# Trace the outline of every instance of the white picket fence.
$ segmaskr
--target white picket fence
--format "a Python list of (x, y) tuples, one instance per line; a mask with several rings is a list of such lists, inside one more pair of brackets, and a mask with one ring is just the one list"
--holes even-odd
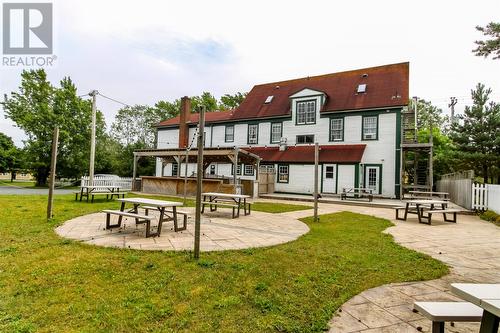
[[(130, 191), (132, 188), (132, 178), (122, 177), (118, 177), (98, 176), (94, 177), (93, 184), (95, 186), (120, 186), (122, 191)], [(84, 175), (81, 179), (81, 186), (89, 186), (89, 177)]]
[(472, 209), (484, 211), (485, 210), (492, 210), (496, 212), (500, 212), (500, 185), (484, 184), (473, 183), (472, 188), (472, 198), (473, 200), (472, 205)]

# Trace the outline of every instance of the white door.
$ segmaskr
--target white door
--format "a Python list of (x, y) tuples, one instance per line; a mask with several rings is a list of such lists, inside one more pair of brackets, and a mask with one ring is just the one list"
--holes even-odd
[(336, 172), (334, 164), (324, 164), (323, 167), (323, 181), (322, 192), (327, 193), (335, 193), (336, 187), (335, 180), (335, 176)]
[(371, 189), (372, 189), (374, 194), (381, 194), (379, 193), (380, 185), (380, 167), (378, 166), (367, 166), (365, 170), (365, 187)]

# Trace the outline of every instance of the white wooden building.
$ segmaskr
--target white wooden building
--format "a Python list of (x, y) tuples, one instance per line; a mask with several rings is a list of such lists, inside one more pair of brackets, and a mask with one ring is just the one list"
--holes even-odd
[[(261, 167), (273, 168), (276, 172), (275, 191), (287, 193), (313, 193), (314, 141), (320, 144), (321, 193), (339, 194), (345, 187), (371, 187), (375, 193), (387, 197), (398, 197), (400, 192), (401, 134), (401, 112), (408, 102), (409, 63), (395, 64), (258, 85), (254, 86), (240, 106), (234, 110), (206, 113), (205, 147), (240, 147), (261, 157)], [(157, 125), (157, 148), (185, 148), (196, 141), (192, 139), (196, 133), (198, 114), (191, 113), (189, 99), (182, 98), (181, 116), (164, 121)], [(232, 164), (212, 164), (207, 169), (208, 174), (233, 177)], [(176, 176), (179, 171), (176, 164), (164, 164), (159, 159), (155, 176)], [(255, 179), (256, 171), (253, 166), (238, 165), (237, 173), (241, 179)], [(188, 175), (195, 171), (195, 165), (188, 165)]]

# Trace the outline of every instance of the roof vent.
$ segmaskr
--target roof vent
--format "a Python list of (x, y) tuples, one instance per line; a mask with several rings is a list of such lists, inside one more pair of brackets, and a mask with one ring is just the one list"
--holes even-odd
[(367, 84), (359, 84), (357, 88), (357, 93), (364, 93), (366, 92)]
[(274, 96), (272, 95), (271, 95), (267, 97), (265, 101), (265, 105), (266, 104), (272, 103), (270, 102), (272, 101)]
[(367, 75), (369, 74), (366, 73), (362, 74), (363, 79), (364, 78), (367, 78), (369, 76)]
[(276, 84), (275, 89), (279, 89), (280, 87), (281, 86), (277, 85)]

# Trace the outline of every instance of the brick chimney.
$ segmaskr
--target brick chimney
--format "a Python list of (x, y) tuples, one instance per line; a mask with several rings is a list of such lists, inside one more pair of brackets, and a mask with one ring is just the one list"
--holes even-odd
[(179, 127), (179, 143), (178, 148), (185, 148), (188, 146), (189, 136), (189, 128), (187, 123), (190, 119), (191, 107), (191, 101), (189, 97), (185, 96), (181, 98), (180, 116)]

